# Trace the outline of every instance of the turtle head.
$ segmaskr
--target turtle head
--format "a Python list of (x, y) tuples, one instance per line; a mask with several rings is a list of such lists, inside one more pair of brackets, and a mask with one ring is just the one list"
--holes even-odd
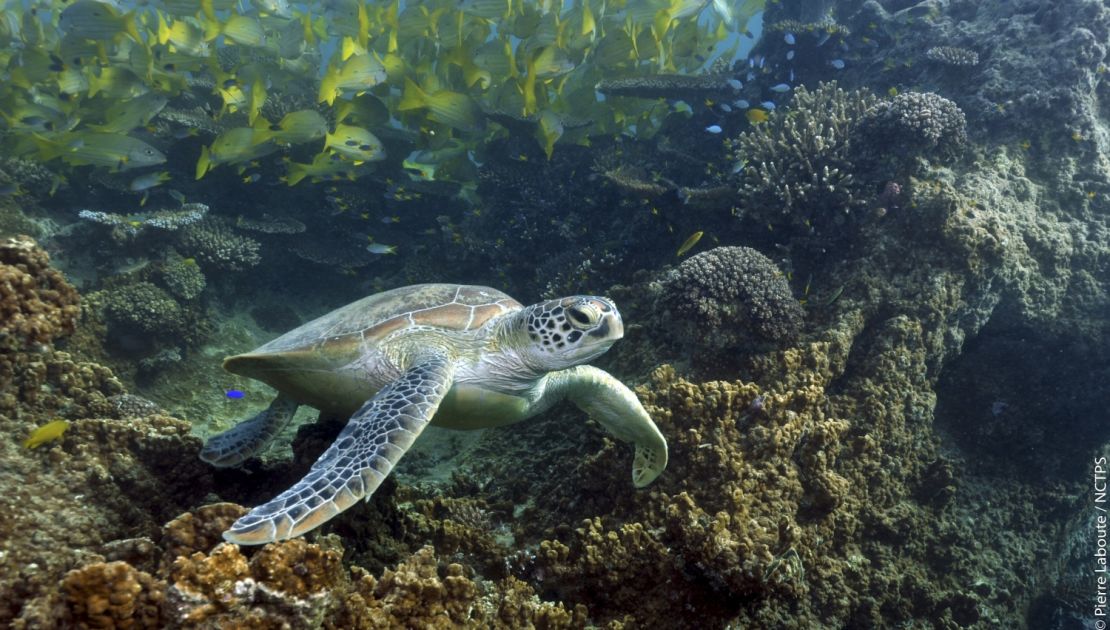
[(587, 362), (606, 352), (613, 344), (623, 336), (623, 323), (619, 312), (613, 302), (606, 298), (595, 296), (572, 296), (540, 303), (527, 307), (522, 314), (522, 321), (527, 337), (525, 353), (544, 370), (562, 369)]

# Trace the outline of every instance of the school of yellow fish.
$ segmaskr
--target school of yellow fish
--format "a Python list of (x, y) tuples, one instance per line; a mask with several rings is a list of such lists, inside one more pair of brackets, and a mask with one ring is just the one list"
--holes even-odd
[[(127, 171), (162, 165), (177, 138), (155, 134), (152, 121), (184, 91), (206, 90), (223, 105), (209, 114), (217, 131), (196, 157), (195, 178), (228, 164), (241, 169), (266, 158), (285, 164), (285, 182), (353, 180), (387, 156), (378, 135), (387, 130), (406, 133), (412, 152), (389, 159), (419, 162), (424, 175), (451, 173), (450, 160), (473, 160), (471, 152), (508, 129), (490, 122), (494, 113), (513, 117), (529, 126), (549, 158), (557, 142), (585, 142), (593, 134), (651, 133), (672, 107), (661, 100), (599, 99), (594, 86), (603, 78), (703, 71), (708, 60), (764, 6), (761, 0), (570, 0), (560, 3), (530, 0), (330, 0), (305, 4), (276, 0), (140, 0), (126, 3), (104, 0), (6, 2), (0, 14), (0, 152), (46, 163), (61, 176), (75, 166)], [(307, 84), (316, 87), (316, 107), (289, 112), (278, 120), (267, 120), (262, 107), (290, 86)], [(132, 189), (145, 191), (170, 179), (165, 172), (138, 178)], [(320, 146), (310, 163), (288, 158), (289, 147)], [(571, 119), (589, 124), (563, 124)]]

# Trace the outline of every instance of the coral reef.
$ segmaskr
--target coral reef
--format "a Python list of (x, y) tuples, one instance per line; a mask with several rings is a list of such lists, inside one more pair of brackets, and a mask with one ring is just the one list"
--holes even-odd
[(692, 256), (663, 277), (659, 307), (669, 315), (666, 326), (658, 332), (666, 338), (691, 343), (699, 353), (735, 353), (740, 345), (754, 346), (789, 343), (800, 333), (803, 316), (802, 307), (793, 296), (784, 275), (770, 259), (753, 249), (745, 247), (719, 247)]
[(186, 301), (193, 300), (201, 294), (206, 286), (206, 278), (194, 260), (177, 257), (170, 257), (160, 268), (160, 281), (175, 298)]
[(73, 333), (79, 311), (77, 293), (57, 270), (51, 268), (49, 256), (28, 237), (14, 237), (0, 242), (0, 351), (27, 348), (51, 343), (54, 338)]
[(60, 621), (69, 627), (84, 628), (160, 628), (160, 600), (163, 595), (164, 585), (160, 585), (148, 574), (138, 570), (124, 561), (91, 564), (69, 572), (62, 581), (66, 613)]
[(876, 98), (867, 91), (846, 91), (831, 82), (820, 84), (813, 92), (801, 86), (796, 89), (789, 112), (774, 112), (767, 122), (742, 134), (730, 143), (734, 160), (744, 166), (737, 176), (739, 203), (745, 220), (756, 225), (785, 229), (802, 236), (814, 234), (831, 239), (859, 220), (860, 211), (867, 204), (868, 190), (852, 163), (852, 131), (859, 118), (876, 103)]
[(194, 258), (203, 265), (208, 266), (213, 270), (230, 271), (241, 271), (257, 265), (261, 262), (261, 244), (254, 239), (234, 233), (224, 220), (210, 218), (188, 226), (179, 232), (179, 244), (183, 253)]
[(139, 282), (108, 291), (103, 297), (104, 312), (111, 334), (122, 337), (133, 335), (156, 338), (171, 337), (182, 333), (184, 323), (182, 311), (176, 300), (162, 289), (149, 282)]
[[(875, 104), (858, 119), (855, 133), (859, 136), (855, 149), (860, 157), (856, 160), (859, 168), (875, 170), (875, 165), (886, 162), (895, 164), (881, 167), (879, 177), (888, 179), (920, 173), (920, 169), (912, 170), (907, 166), (920, 158), (931, 159), (942, 163), (950, 161), (964, 149), (967, 141), (965, 115), (953, 101), (934, 93), (906, 92)], [(898, 151), (891, 151), (891, 147), (897, 147)]]
[(924, 55), (928, 60), (954, 67), (969, 67), (978, 65), (979, 61), (979, 55), (975, 51), (964, 48), (945, 46), (939, 46), (928, 49)]
[(201, 221), (210, 209), (207, 205), (199, 203), (186, 203), (177, 208), (166, 208), (125, 215), (86, 209), (78, 211), (78, 217), (85, 220), (109, 226), (123, 238), (133, 238), (143, 230), (149, 228), (171, 231)]

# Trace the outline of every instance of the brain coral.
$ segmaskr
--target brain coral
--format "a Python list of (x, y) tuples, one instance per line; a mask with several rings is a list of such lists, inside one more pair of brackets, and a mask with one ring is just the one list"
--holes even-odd
[(735, 346), (747, 343), (785, 342), (795, 338), (800, 330), (803, 317), (802, 307), (793, 296), (783, 274), (770, 259), (751, 248), (727, 246), (712, 249), (689, 258), (666, 276), (660, 300), (676, 327), (676, 333), (689, 340), (707, 340), (706, 345), (714, 348)]

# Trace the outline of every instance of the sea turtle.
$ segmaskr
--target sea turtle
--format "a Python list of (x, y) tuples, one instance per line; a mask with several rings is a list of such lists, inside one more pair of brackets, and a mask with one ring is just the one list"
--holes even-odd
[(274, 386), (279, 393), (266, 410), (207, 441), (201, 453), (202, 460), (219, 467), (233, 466), (260, 452), (291, 419), (299, 404), (350, 417), (348, 424), (300, 482), (237, 520), (223, 537), (237, 544), (259, 544), (301, 536), (372, 494), (429, 422), (449, 428), (472, 429), (505, 425), (537, 415), (564, 398), (572, 401), (618, 438), (636, 445), (631, 474), (636, 488), (648, 485), (664, 470), (668, 460), (667, 443), (633, 392), (605, 371), (583, 364), (601, 355), (623, 335), (623, 322), (615, 305), (605, 297), (576, 296), (546, 301), (526, 307), (502, 292), (488, 287), (445, 284), (424, 284), (393, 289), (358, 300), (299, 327), (248, 353), (225, 358), (224, 369)]

